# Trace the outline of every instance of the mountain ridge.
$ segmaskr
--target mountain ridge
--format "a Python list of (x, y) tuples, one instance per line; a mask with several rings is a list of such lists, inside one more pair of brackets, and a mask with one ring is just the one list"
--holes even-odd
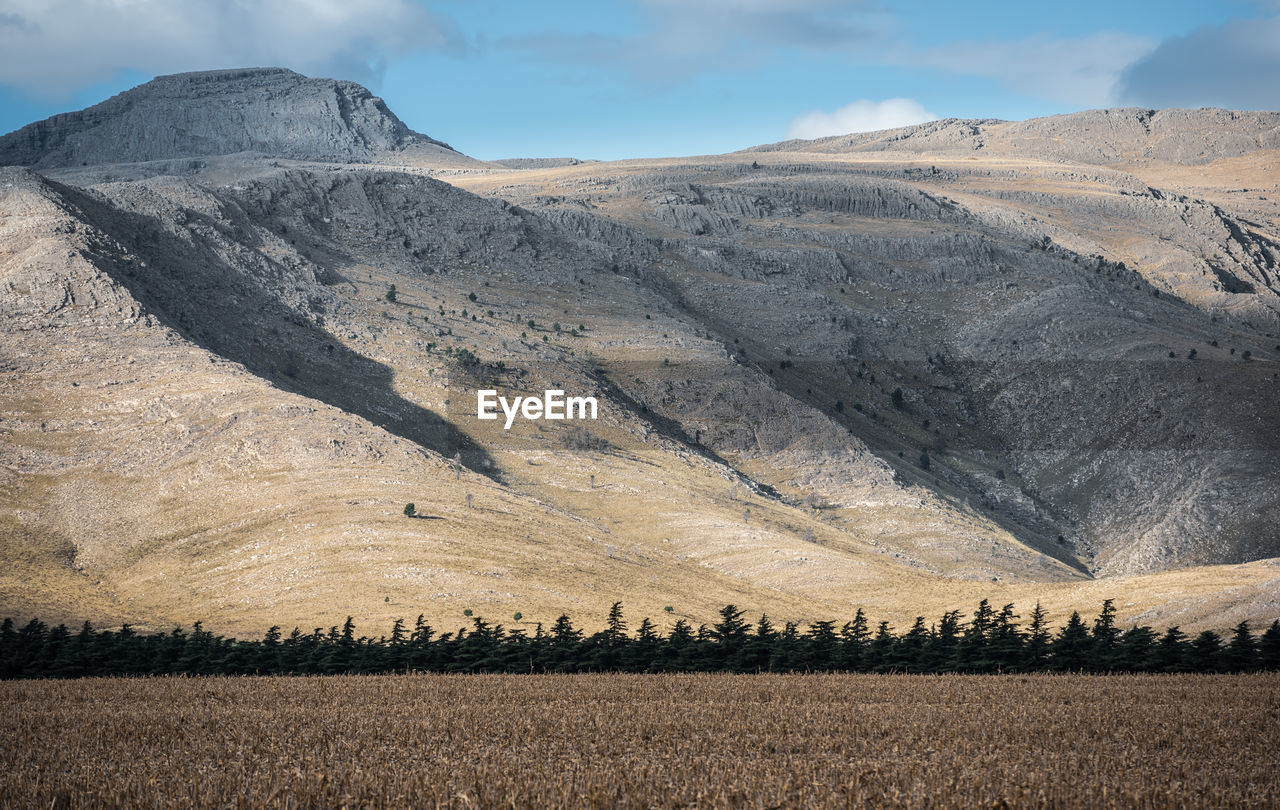
[(944, 154), (974, 152), (986, 148), (1043, 159), (1066, 160), (1099, 165), (1142, 159), (1193, 165), (1261, 150), (1280, 149), (1280, 112), (1215, 109), (1151, 109), (1128, 107), (1096, 109), (1020, 120), (947, 118), (893, 129), (809, 139), (795, 139), (747, 148), (741, 152), (777, 151), (833, 153), (849, 152), (910, 151)]

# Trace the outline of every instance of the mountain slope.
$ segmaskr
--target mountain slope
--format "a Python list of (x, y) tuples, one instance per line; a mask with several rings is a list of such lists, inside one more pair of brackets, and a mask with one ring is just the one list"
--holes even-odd
[[(348, 125), (323, 81), (233, 73), (184, 78), (189, 88), (145, 114), (177, 122), (227, 104), (279, 159), (192, 160), (173, 154), (122, 172), (110, 165), (34, 171), (0, 169), (0, 418), (4, 418), (0, 554), (12, 567), (0, 582), (0, 612), (161, 624), (198, 619), (255, 633), (274, 623), (376, 623), (422, 612), (437, 626), (462, 624), (462, 611), (548, 623), (562, 611), (597, 620), (619, 598), (634, 612), (707, 621), (727, 601), (787, 619), (848, 616), (857, 605), (896, 623), (992, 600), (1046, 604), (1055, 618), (1115, 596), (1124, 617), (1196, 627), (1280, 616), (1280, 491), (1274, 312), (1275, 194), (1231, 192), (1226, 168), (1197, 163), (1194, 188), (1183, 163), (1148, 160), (1140, 167), (1084, 167), (1059, 157), (810, 150), (809, 145), (695, 159), (606, 163), (469, 164), (447, 184), (424, 176), (422, 144), (367, 108)], [(140, 119), (129, 103), (48, 127), (49, 152), (24, 152), (29, 163), (155, 158), (116, 138)], [(475, 418), (476, 389), (530, 394), (552, 387), (599, 397), (602, 417), (589, 425), (519, 422), (510, 430)], [(291, 147), (245, 92), (283, 81), (306, 138)], [(220, 132), (212, 150), (240, 143)]]
[[(1274, 400), (1280, 286), (1273, 270), (1279, 256), (1277, 195), (1238, 195), (1214, 202), (1147, 186), (1132, 174), (983, 153), (982, 157), (893, 153), (821, 155), (804, 142), (776, 151), (460, 178), (456, 182), (577, 222), (583, 234), (602, 229), (588, 219), (622, 221), (661, 241), (670, 259), (662, 273), (688, 312), (747, 350), (742, 353), (774, 373), (790, 395), (825, 410), (907, 474), (979, 502), (1012, 522), (1023, 539), (1060, 537), (1098, 573), (1114, 575), (1280, 554), (1280, 492), (1273, 465), (1279, 416)], [(917, 461), (923, 451), (935, 452), (928, 469)]]
[(409, 130), (381, 101), (362, 86), (348, 81), (310, 78), (277, 67), (164, 75), (84, 110), (55, 116), (0, 137), (0, 165), (23, 165), (41, 169), (152, 161), (253, 152), (290, 159), (365, 163), (385, 153), (424, 152), (436, 154), (454, 151), (446, 144)]

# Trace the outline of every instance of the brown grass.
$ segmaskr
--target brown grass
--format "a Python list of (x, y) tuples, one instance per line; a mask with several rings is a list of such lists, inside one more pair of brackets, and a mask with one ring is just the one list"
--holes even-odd
[(1112, 677), (589, 675), (585, 676), (422, 676), (238, 679), (102, 680), (0, 683), (0, 805), (12, 807), (151, 806), (238, 807), (833, 807), (1123, 806), (1128, 807), (1273, 806), (1280, 801), (1280, 676)]

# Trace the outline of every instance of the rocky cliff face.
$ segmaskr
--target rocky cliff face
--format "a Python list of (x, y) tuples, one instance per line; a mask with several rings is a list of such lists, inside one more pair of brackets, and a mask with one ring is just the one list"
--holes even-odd
[(350, 162), (368, 161), (381, 153), (400, 151), (413, 146), (446, 146), (409, 129), (364, 87), (349, 81), (309, 78), (283, 68), (259, 68), (164, 75), (87, 109), (36, 122), (0, 138), (0, 165), (24, 165), (41, 169), (115, 163), (128, 163), (252, 152), (293, 159)]

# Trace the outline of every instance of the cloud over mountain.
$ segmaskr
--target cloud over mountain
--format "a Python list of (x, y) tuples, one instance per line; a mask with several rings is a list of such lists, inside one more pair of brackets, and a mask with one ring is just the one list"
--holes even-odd
[(1185, 107), (1218, 106), (1239, 109), (1280, 109), (1280, 15), (1267, 18), (1234, 20), (1221, 25), (1204, 25), (1185, 35), (1166, 39), (1150, 53), (1127, 67), (1121, 76), (1118, 95), (1121, 101), (1151, 107), (1172, 106)]
[(334, 75), (366, 82), (377, 78), (389, 58), (411, 51), (460, 48), (461, 37), (451, 22), (411, 0), (278, 0), (265, 4), (208, 0), (174, 3), (157, 0), (133, 0), (129, 2), (78, 2), (74, 0), (10, 0), (0, 22), (0, 82), (43, 95), (60, 95), (125, 70), (154, 74), (238, 66), (285, 65), (317, 75)]
[(829, 113), (824, 111), (813, 111), (800, 116), (793, 120), (787, 130), (787, 138), (811, 139), (857, 132), (869, 132), (906, 126), (937, 120), (938, 116), (928, 111), (916, 101), (906, 98), (894, 98), (881, 101), (860, 99)]

